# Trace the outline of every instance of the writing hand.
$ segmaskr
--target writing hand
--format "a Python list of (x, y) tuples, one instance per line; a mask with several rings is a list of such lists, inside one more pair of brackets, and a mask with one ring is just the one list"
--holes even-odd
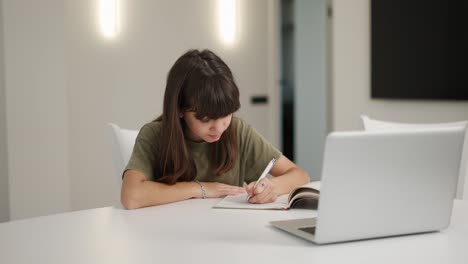
[(278, 193), (276, 189), (277, 189), (274, 183), (267, 178), (262, 178), (259, 182), (255, 188), (254, 190), (254, 188), (255, 182), (251, 182), (246, 188), (247, 193), (250, 198), (248, 203), (256, 203), (258, 204), (275, 202), (278, 196)]

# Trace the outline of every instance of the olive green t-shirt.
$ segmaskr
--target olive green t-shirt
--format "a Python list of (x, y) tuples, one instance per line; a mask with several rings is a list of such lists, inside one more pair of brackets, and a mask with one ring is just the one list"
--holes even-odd
[[(195, 179), (204, 182), (219, 182), (232, 185), (242, 186), (244, 181), (249, 183), (258, 179), (258, 178), (272, 158), (278, 159), (282, 154), (252, 127), (243, 120), (233, 116), (231, 126), (233, 125), (237, 134), (239, 154), (237, 160), (233, 169), (221, 175), (216, 175), (210, 165), (209, 152), (209, 144), (215, 143), (199, 142), (195, 142), (185, 138), (185, 144), (188, 145), (197, 169), (197, 174)], [(160, 158), (160, 146), (165, 142), (161, 142), (159, 137), (162, 127), (161, 121), (154, 121), (144, 125), (141, 129), (136, 139), (133, 152), (125, 170), (133, 169), (141, 172), (150, 180), (156, 181), (161, 175), (156, 175), (156, 167)]]

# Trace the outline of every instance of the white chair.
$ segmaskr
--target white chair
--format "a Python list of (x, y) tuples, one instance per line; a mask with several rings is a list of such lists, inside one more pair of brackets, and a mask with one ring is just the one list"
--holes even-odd
[(465, 129), (465, 138), (462, 152), (460, 165), (459, 178), (457, 188), (456, 198), (461, 199), (465, 196), (468, 200), (468, 181), (465, 180), (468, 178), (467, 164), (468, 166), (468, 121), (451, 122), (443, 123), (429, 123), (423, 124), (401, 123), (391, 122), (373, 119), (372, 119), (365, 115), (361, 115), (361, 117), (365, 131), (372, 131), (395, 130), (409, 130), (420, 129), (443, 128), (461, 128)]
[(130, 130), (121, 128), (117, 125), (112, 123), (108, 123), (111, 133), (112, 144), (112, 148), (114, 163), (117, 175), (117, 179), (121, 182), (122, 173), (128, 162), (132, 153), (136, 138), (138, 134), (138, 130)]

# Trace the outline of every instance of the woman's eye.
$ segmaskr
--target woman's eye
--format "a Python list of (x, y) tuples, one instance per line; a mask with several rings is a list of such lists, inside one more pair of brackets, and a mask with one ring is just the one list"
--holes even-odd
[(210, 119), (208, 118), (202, 118), (200, 121), (204, 123), (206, 123), (210, 121)]

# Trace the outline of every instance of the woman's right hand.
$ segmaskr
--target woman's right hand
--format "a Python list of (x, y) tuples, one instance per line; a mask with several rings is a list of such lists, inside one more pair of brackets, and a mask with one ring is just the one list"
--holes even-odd
[[(237, 195), (245, 193), (247, 191), (242, 187), (225, 184), (217, 182), (199, 182), (205, 187), (206, 193), (206, 198), (218, 198), (223, 197), (229, 195)], [(196, 198), (203, 198), (202, 190), (201, 190), (200, 186), (198, 186), (200, 190), (199, 191), (199, 196)]]

